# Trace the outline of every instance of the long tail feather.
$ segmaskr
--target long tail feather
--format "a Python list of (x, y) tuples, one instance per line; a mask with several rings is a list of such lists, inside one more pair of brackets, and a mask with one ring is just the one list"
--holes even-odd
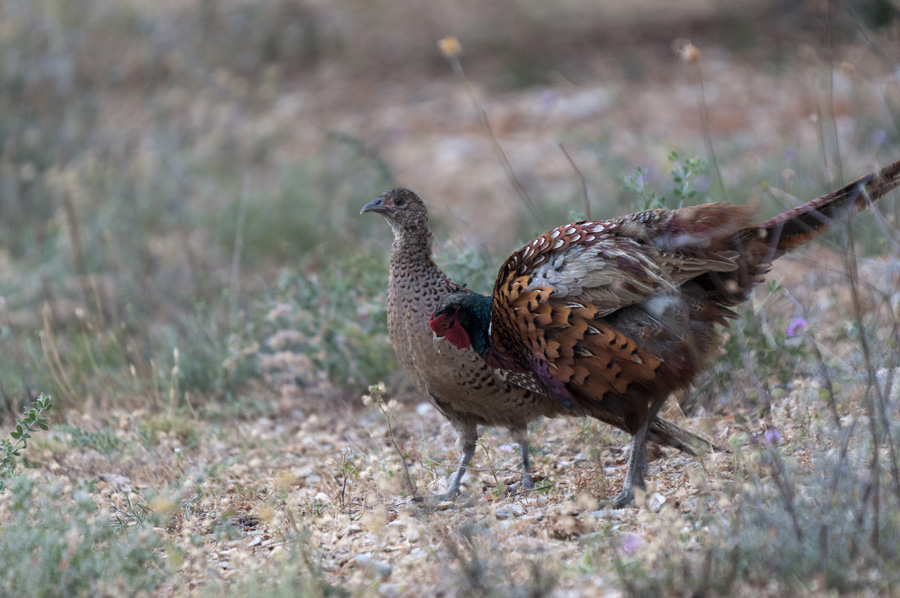
[(900, 185), (900, 160), (874, 173), (864, 176), (840, 189), (827, 194), (783, 213), (745, 231), (766, 241), (773, 251), (773, 259), (825, 232), (834, 225), (844, 223), (887, 193)]
[(689, 455), (694, 455), (699, 451), (705, 453), (714, 450), (721, 450), (699, 436), (663, 418), (656, 417), (650, 422), (649, 435), (649, 440), (661, 445), (675, 448)]
[(704, 280), (698, 281), (713, 292), (713, 297), (723, 306), (734, 306), (746, 300), (754, 286), (763, 280), (773, 261), (787, 252), (826, 232), (835, 226), (846, 222), (900, 184), (900, 161), (896, 161), (878, 171), (865, 176), (841, 188), (778, 215), (760, 224), (746, 227), (733, 237), (731, 248), (739, 254), (738, 268), (734, 272), (721, 274), (711, 273)]

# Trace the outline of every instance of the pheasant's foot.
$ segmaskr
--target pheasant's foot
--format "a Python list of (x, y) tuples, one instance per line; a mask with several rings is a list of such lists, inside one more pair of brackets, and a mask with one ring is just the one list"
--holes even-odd
[(444, 493), (432, 495), (416, 495), (411, 497), (410, 501), (416, 504), (421, 508), (427, 511), (462, 509), (475, 505), (475, 498), (468, 493), (464, 492), (455, 494), (448, 493)]
[(529, 474), (524, 474), (521, 480), (508, 485), (507, 490), (507, 496), (511, 497), (520, 494), (524, 494), (535, 489), (535, 485), (533, 477)]
[(621, 509), (633, 505), (634, 499), (634, 492), (632, 488), (629, 487), (624, 489), (615, 497), (610, 500), (601, 501), (600, 506), (604, 508)]
[(439, 502), (451, 500), (455, 500), (465, 494), (458, 491), (456, 492), (449, 492), (430, 495), (415, 495), (410, 498), (414, 502)]

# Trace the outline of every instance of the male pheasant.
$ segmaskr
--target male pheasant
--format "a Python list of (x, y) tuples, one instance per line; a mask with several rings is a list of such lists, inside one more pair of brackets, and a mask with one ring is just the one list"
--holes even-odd
[[(457, 469), (451, 478), (447, 497), (459, 495), (461, 480), (475, 452), (478, 425), (506, 427), (520, 446), (523, 465), (523, 486), (534, 487), (530, 474), (527, 441), (527, 424), (543, 416), (549, 417), (578, 414), (547, 394), (536, 377), (530, 373), (514, 373), (501, 368), (489, 367), (473, 349), (452, 347), (443, 342), (436, 346), (428, 324), (429, 318), (445, 295), (466, 290), (451, 280), (432, 261), (433, 234), (428, 225), (427, 210), (423, 201), (412, 191), (395, 187), (362, 208), (361, 213), (370, 212), (380, 213), (391, 226), (394, 236), (391, 253), (388, 299), (388, 323), (391, 342), (405, 373), (414, 385), (455, 427), (462, 452)], [(695, 435), (662, 418), (652, 418), (648, 434), (654, 442), (692, 453), (692, 448), (707, 449), (710, 444)], [(600, 413), (599, 419), (622, 427), (620, 419)]]
[(431, 330), (457, 348), (473, 348), (490, 367), (535, 374), (543, 387), (565, 407), (610, 422), (634, 435), (622, 492), (612, 501), (618, 507), (632, 502), (634, 487), (643, 488), (648, 425), (671, 393), (687, 386), (712, 360), (722, 338), (718, 326), (737, 316), (730, 308), (746, 300), (754, 286), (763, 280), (774, 259), (851, 217), (900, 184), (900, 160), (845, 187), (752, 226), (753, 209), (718, 202), (673, 210), (650, 210), (605, 221), (582, 221), (553, 229), (516, 252), (502, 265), (491, 297), (464, 291), (447, 296), (430, 319)]

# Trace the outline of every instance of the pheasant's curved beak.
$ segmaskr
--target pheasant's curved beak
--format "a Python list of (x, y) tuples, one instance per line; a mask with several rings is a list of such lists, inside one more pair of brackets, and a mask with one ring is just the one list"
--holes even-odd
[(442, 348), (446, 346), (449, 342), (446, 337), (440, 336), (433, 332), (433, 345), (435, 350), (440, 353)]
[(361, 210), (360, 214), (368, 212), (384, 212), (388, 209), (384, 206), (382, 198), (379, 197), (373, 201), (366, 204)]

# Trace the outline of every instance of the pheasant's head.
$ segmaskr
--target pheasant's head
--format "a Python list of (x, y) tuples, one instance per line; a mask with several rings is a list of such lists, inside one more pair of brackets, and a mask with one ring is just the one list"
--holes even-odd
[(405, 235), (411, 235), (419, 237), (430, 236), (428, 227), (427, 210), (425, 205), (421, 198), (413, 192), (407, 189), (398, 187), (389, 190), (373, 201), (365, 205), (359, 213), (373, 212), (381, 214), (389, 223), (397, 237), (401, 237)]
[(461, 324), (458, 317), (459, 313), (458, 311), (439, 313), (437, 311), (433, 314), (429, 325), (436, 337), (444, 338), (457, 348), (465, 348), (471, 345), (470, 337), (468, 333)]
[(436, 337), (443, 337), (454, 346), (460, 348), (471, 347), (481, 355), (485, 355), (491, 348), (490, 332), (491, 322), (491, 298), (477, 293), (466, 291), (461, 291), (449, 295), (443, 299), (433, 314), (429, 325)]

